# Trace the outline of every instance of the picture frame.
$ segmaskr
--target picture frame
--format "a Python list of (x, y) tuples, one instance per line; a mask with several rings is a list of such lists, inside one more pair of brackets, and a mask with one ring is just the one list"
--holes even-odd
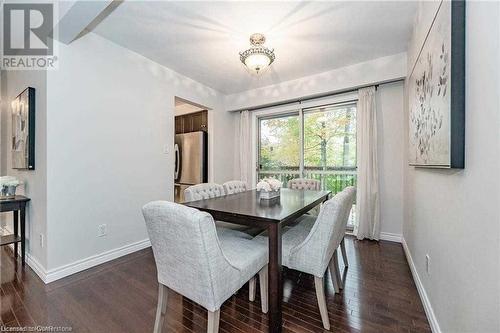
[(409, 115), (409, 164), (416, 167), (435, 168), (452, 168), (463, 169), (465, 165), (465, 27), (466, 21), (465, 1), (442, 1), (417, 58), (408, 79)]
[(35, 88), (28, 87), (15, 98), (12, 102), (12, 109), (11, 138), (12, 168), (22, 170), (35, 170)]

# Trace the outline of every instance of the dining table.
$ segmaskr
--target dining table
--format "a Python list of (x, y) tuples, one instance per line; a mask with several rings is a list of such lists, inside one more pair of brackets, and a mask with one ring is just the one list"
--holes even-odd
[(217, 221), (221, 221), (258, 228), (267, 229), (269, 241), (268, 288), (269, 309), (268, 313), (269, 327), (269, 332), (281, 332), (282, 324), (282, 228), (291, 223), (301, 216), (328, 199), (331, 191), (298, 190), (282, 188), (280, 192), (280, 196), (272, 199), (261, 199), (258, 190), (250, 190), (234, 194), (184, 203), (184, 205), (207, 212)]

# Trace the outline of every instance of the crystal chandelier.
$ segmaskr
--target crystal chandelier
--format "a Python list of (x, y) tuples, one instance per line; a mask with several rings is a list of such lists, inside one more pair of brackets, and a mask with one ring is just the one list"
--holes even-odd
[(241, 62), (251, 71), (258, 74), (264, 69), (273, 63), (275, 59), (274, 49), (269, 49), (263, 45), (266, 39), (264, 35), (259, 33), (255, 33), (250, 36), (250, 42), (252, 46), (248, 49), (244, 51), (239, 53)]

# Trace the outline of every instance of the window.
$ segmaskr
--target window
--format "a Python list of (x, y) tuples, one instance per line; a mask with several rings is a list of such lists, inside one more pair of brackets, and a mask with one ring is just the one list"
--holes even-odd
[[(334, 195), (348, 186), (356, 186), (357, 175), (356, 148), (356, 103), (336, 104), (299, 110), (284, 114), (258, 118), (258, 180), (269, 177), (278, 178), (286, 188), (289, 179), (298, 178), (309, 178), (319, 180), (323, 189), (331, 190)], [(350, 225), (353, 221), (353, 214), (351, 214)]]
[(258, 175), (260, 179), (269, 177), (273, 177), (281, 180), (285, 185), (291, 178), (297, 178), (300, 174), (300, 153), (301, 149), (300, 142), (300, 124), (299, 113), (293, 113), (276, 117), (259, 119), (259, 170)]

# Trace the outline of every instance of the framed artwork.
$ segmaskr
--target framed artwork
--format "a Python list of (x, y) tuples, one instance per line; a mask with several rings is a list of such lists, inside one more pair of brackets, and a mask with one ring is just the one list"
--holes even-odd
[(442, 1), (409, 77), (409, 164), (420, 167), (443, 168), (464, 168), (465, 153), (465, 1)]
[(20, 169), (35, 170), (35, 89), (30, 87), (29, 87), (16, 97), (12, 104), (12, 169)]

